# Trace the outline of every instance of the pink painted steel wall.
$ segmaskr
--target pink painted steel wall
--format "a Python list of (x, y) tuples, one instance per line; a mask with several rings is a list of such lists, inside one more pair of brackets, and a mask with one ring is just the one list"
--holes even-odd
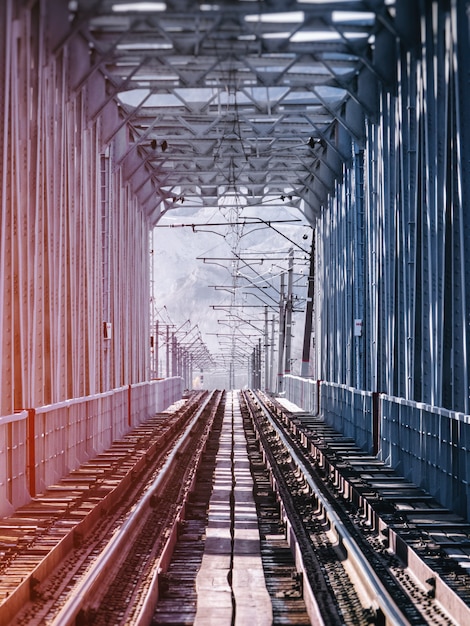
[[(0, 135), (0, 310), (0, 416), (27, 407), (39, 407), (95, 394), (147, 380), (149, 367), (149, 222), (118, 161), (129, 140), (115, 101), (107, 96), (104, 76), (93, 65), (89, 49), (78, 31), (70, 31), (66, 1), (52, 0), (23, 3), (7, 0), (0, 4), (0, 121), (2, 128)], [(105, 339), (104, 322), (111, 323), (111, 336)]]
[(9, 514), (18, 506), (24, 503), (29, 498), (27, 468), (28, 461), (27, 450), (27, 420), (28, 414), (26, 410), (12, 415), (0, 417), (0, 516)]
[(97, 454), (110, 447), (113, 441), (124, 437), (127, 432), (153, 415), (167, 408), (182, 396), (184, 382), (180, 377), (121, 387), (101, 394), (66, 401), (0, 417), (0, 517), (11, 514), (13, 510), (29, 501), (31, 496), (40, 493)]
[(150, 288), (149, 219), (141, 196), (149, 191), (129, 173), (138, 169), (126, 155), (130, 144), (127, 126), (114, 98), (106, 91), (106, 82), (78, 28), (69, 23), (67, 3), (62, 0), (35, 0), (27, 3), (7, 0), (0, 2), (0, 243), (0, 417), (0, 446), (0, 515), (5, 515), (98, 452), (154, 412), (165, 408), (183, 394), (181, 381), (149, 382), (149, 328)]

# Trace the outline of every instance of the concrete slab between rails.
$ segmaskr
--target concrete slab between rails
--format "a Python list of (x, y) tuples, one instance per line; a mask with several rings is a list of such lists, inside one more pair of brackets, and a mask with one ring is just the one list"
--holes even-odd
[(231, 626), (233, 618), (236, 626), (272, 626), (272, 606), (270, 597), (266, 588), (260, 550), (260, 541), (255, 503), (253, 497), (253, 486), (247, 454), (246, 441), (236, 395), (233, 399), (233, 426), (232, 421), (232, 403), (228, 397), (215, 471), (213, 491), (209, 506), (209, 517), (204, 554), (196, 582), (198, 600), (194, 626)]

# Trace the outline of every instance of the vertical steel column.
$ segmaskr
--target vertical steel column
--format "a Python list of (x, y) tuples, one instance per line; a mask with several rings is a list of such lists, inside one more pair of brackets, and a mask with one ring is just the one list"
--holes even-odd
[(364, 322), (365, 296), (365, 281), (364, 264), (365, 260), (364, 247), (364, 152), (356, 146), (355, 151), (354, 165), (355, 183), (355, 203), (353, 215), (354, 217), (354, 234), (353, 238), (354, 246), (354, 316), (355, 320), (360, 320), (354, 338), (355, 370), (355, 386), (359, 389), (364, 389), (364, 347), (368, 330), (365, 326)]
[[(103, 284), (102, 291), (103, 295), (102, 314), (103, 324), (111, 324), (110, 289), (110, 277), (109, 273), (110, 255), (110, 204), (109, 200), (110, 188), (109, 173), (110, 164), (109, 151), (101, 155), (101, 183), (100, 187), (101, 197), (101, 220), (102, 242), (102, 280)], [(106, 331), (106, 337), (102, 337), (103, 351), (103, 391), (111, 390), (110, 377), (110, 370), (112, 333), (110, 338)]]
[(355, 300), (354, 267), (355, 262), (354, 247), (355, 238), (353, 225), (354, 215), (354, 155), (351, 168), (344, 168), (342, 198), (341, 202), (343, 206), (341, 218), (342, 224), (342, 232), (341, 251), (343, 260), (342, 264), (342, 288), (345, 294), (342, 318), (342, 326), (344, 335), (343, 346), (343, 351), (344, 368), (341, 382), (351, 387), (355, 385), (355, 331), (356, 327), (354, 313)]
[(408, 52), (402, 57), (402, 63), (400, 87), (401, 95), (400, 124), (402, 143), (400, 166), (401, 172), (399, 187), (402, 207), (402, 218), (399, 231), (400, 241), (400, 246), (403, 251), (401, 265), (401, 274), (403, 281), (402, 292), (403, 320), (402, 344), (403, 356), (403, 386), (399, 393), (409, 400), (414, 397), (414, 369), (416, 340), (414, 324), (416, 313), (416, 300), (414, 296), (416, 288), (416, 234), (418, 189), (417, 185), (418, 175), (418, 132), (416, 101), (417, 91), (422, 91), (418, 86), (420, 79), (417, 63), (416, 56)]
[(307, 378), (310, 374), (309, 368), (310, 362), (310, 351), (312, 336), (312, 326), (314, 306), (315, 272), (315, 228), (312, 232), (312, 237), (310, 257), (306, 307), (302, 357), (301, 376)]
[(452, 28), (454, 40), (454, 53), (451, 60), (453, 72), (455, 95), (455, 132), (460, 140), (455, 142), (455, 162), (452, 168), (455, 177), (453, 181), (456, 223), (454, 228), (456, 245), (459, 251), (455, 261), (455, 268), (459, 277), (455, 292), (456, 305), (455, 326), (455, 358), (459, 366), (456, 376), (455, 391), (458, 401), (454, 402), (455, 406), (466, 414), (470, 413), (470, 290), (466, 277), (470, 276), (470, 217), (468, 209), (470, 205), (470, 118), (468, 106), (470, 99), (470, 86), (466, 71), (468, 60), (470, 56), (470, 14), (465, 3), (452, 0)]
[[(422, 149), (424, 158), (422, 175), (423, 189), (423, 206), (422, 223), (423, 251), (422, 264), (423, 276), (422, 285), (423, 349), (421, 361), (421, 373), (423, 381), (423, 401), (439, 405), (441, 398), (441, 389), (439, 383), (442, 367), (442, 270), (444, 265), (443, 252), (444, 211), (441, 210), (442, 172), (442, 145), (441, 133), (446, 130), (438, 127), (443, 123), (436, 95), (442, 96), (440, 61), (436, 55), (443, 52), (441, 36), (435, 19), (439, 13), (437, 3), (432, 2), (424, 7), (425, 14), (422, 23), (422, 40), (425, 44), (423, 52), (424, 102), (425, 119)], [(436, 37), (437, 49), (433, 46)]]
[(397, 306), (397, 258), (402, 252), (397, 246), (397, 223), (400, 208), (397, 201), (396, 184), (397, 180), (396, 161), (397, 144), (396, 131), (396, 113), (397, 99), (394, 93), (386, 93), (383, 98), (383, 121), (377, 162), (380, 185), (380, 195), (377, 209), (380, 217), (378, 254), (377, 259), (380, 273), (379, 286), (379, 334), (377, 359), (378, 365), (378, 388), (390, 390), (393, 394), (397, 392), (397, 376), (399, 372), (399, 363), (397, 357), (397, 345), (396, 328), (400, 325), (399, 312)]
[(328, 319), (326, 313), (326, 285), (327, 279), (326, 274), (328, 261), (326, 257), (327, 253), (327, 226), (329, 218), (326, 210), (319, 219), (316, 228), (316, 265), (317, 269), (316, 273), (318, 286), (315, 291), (315, 309), (317, 313), (315, 317), (315, 330), (314, 334), (317, 339), (315, 349), (315, 356), (318, 367), (314, 370), (314, 374), (317, 379), (328, 380), (326, 359), (328, 358), (327, 352), (328, 348)]
[(379, 379), (378, 372), (379, 327), (379, 303), (378, 265), (377, 258), (380, 247), (378, 232), (379, 215), (378, 196), (377, 154), (373, 147), (377, 146), (378, 130), (374, 125), (370, 124), (368, 128), (369, 133), (368, 140), (367, 167), (364, 178), (368, 181), (367, 194), (367, 203), (365, 215), (365, 223), (367, 235), (367, 268), (368, 272), (367, 299), (368, 304), (365, 317), (365, 326), (369, 329), (368, 342), (368, 354), (365, 361), (370, 363), (367, 378), (368, 390), (378, 390)]
[(261, 390), (262, 383), (261, 385), (262, 377), (262, 355), (261, 338), (258, 339), (257, 354), (258, 355), (257, 362), (257, 388)]
[(2, 131), (0, 135), (1, 158), (0, 163), (1, 188), (0, 201), (0, 300), (3, 304), (0, 308), (0, 331), (2, 339), (0, 350), (0, 378), (2, 382), (2, 392), (0, 396), (0, 414), (9, 414), (13, 408), (13, 391), (11, 366), (12, 362), (11, 328), (9, 320), (12, 314), (11, 299), (11, 228), (12, 212), (10, 208), (11, 189), (10, 172), (7, 165), (10, 161), (9, 130), (9, 124), (11, 108), (11, 101), (10, 97), (12, 76), (11, 57), (15, 31), (12, 18), (13, 6), (12, 0), (7, 0), (0, 5), (0, 87), (4, 97), (0, 98), (0, 110), (2, 126)]
[(159, 361), (160, 357), (160, 347), (159, 332), (160, 332), (158, 320), (155, 320), (155, 344), (154, 348), (155, 352), (155, 378), (160, 378), (160, 365)]
[(313, 234), (315, 241), (315, 277), (313, 299), (313, 306), (314, 312), (312, 324), (312, 377), (317, 379), (321, 378), (320, 369), (318, 365), (320, 361), (319, 352), (321, 345), (321, 341), (316, 340), (319, 335), (319, 330), (321, 326), (321, 288), (322, 266), (321, 256), (320, 252), (321, 248), (320, 223), (318, 220)]
[(337, 225), (337, 215), (335, 199), (330, 197), (329, 204), (327, 228), (326, 251), (327, 257), (325, 266), (326, 270), (325, 281), (324, 285), (325, 289), (326, 312), (327, 318), (326, 348), (324, 352), (325, 362), (325, 372), (327, 380), (338, 382), (336, 365), (338, 352), (338, 341), (339, 331), (336, 314), (337, 308), (337, 257), (336, 239)]
[(178, 347), (177, 343), (176, 334), (172, 333), (171, 345), (172, 355), (171, 374), (172, 378), (178, 375), (177, 366), (177, 353)]
[(288, 268), (287, 297), (286, 304), (286, 320), (285, 327), (286, 325), (285, 336), (285, 364), (284, 368), (285, 374), (290, 374), (291, 368), (291, 355), (292, 333), (292, 320), (293, 298), (293, 271), (294, 251), (291, 247), (289, 251)]

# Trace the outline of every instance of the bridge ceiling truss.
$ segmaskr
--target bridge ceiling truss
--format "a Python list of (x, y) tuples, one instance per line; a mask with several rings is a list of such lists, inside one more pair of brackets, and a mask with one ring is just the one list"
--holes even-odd
[(129, 143), (119, 161), (138, 157), (138, 166), (129, 170), (153, 190), (143, 201), (151, 223), (155, 223), (166, 211), (187, 202), (197, 206), (217, 206), (222, 196), (237, 196), (245, 206), (283, 201), (302, 210), (312, 222), (341, 176), (343, 163), (351, 159), (353, 142), (363, 143), (365, 117), (374, 118), (377, 110), (377, 82), (387, 83), (385, 52), (393, 39), (393, 1), (348, 1), (321, 2), (247, 1), (192, 2), (183, 0), (168, 0), (165, 4), (157, 2), (126, 2), (122, 0), (77, 0), (69, 3), (72, 32), (79, 32), (88, 42), (90, 53), (90, 72), (100, 71), (106, 78), (108, 99), (117, 101), (123, 123), (128, 129)]

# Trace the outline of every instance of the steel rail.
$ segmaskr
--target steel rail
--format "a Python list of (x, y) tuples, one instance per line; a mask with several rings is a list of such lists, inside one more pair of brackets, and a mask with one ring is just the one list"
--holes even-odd
[(294, 462), (302, 473), (311, 490), (321, 505), (332, 527), (335, 531), (341, 544), (345, 549), (353, 567), (386, 618), (386, 623), (395, 626), (409, 626), (409, 620), (404, 616), (372, 567), (360, 548), (331, 505), (319, 490), (307, 467), (287, 438), (282, 430), (272, 418), (271, 413), (266, 407), (262, 399), (254, 392), (260, 408), (282, 442)]
[(151, 501), (155, 494), (165, 483), (180, 452), (191, 437), (193, 428), (208, 405), (216, 395), (214, 391), (202, 404), (198, 409), (183, 435), (167, 458), (158, 475), (137, 504), (130, 515), (103, 550), (86, 574), (86, 578), (73, 589), (73, 596), (69, 598), (59, 612), (50, 623), (50, 626), (75, 626), (77, 616), (87, 601), (97, 594), (100, 586), (118, 560), (122, 560), (123, 556), (131, 547), (129, 536), (138, 526), (151, 505)]

